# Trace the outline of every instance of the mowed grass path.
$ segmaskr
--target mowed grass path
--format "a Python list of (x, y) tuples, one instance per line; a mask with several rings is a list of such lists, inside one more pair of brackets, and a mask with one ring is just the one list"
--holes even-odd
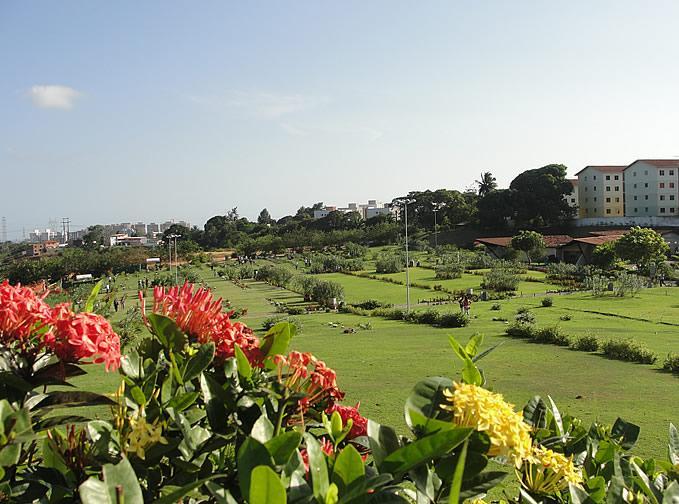
[[(660, 321), (679, 324), (679, 289), (648, 289), (635, 298), (594, 298), (586, 292), (554, 297), (554, 307), (540, 307), (541, 296), (500, 301), (500, 311), (491, 310), (492, 302), (478, 302), (471, 307), (474, 318), (468, 327), (460, 329), (443, 329), (345, 314), (321, 313), (296, 317), (303, 325), (302, 331), (293, 341), (293, 348), (314, 353), (337, 371), (340, 385), (347, 393), (346, 403), (361, 401), (361, 412), (377, 421), (395, 426), (404, 433), (403, 404), (414, 384), (423, 377), (436, 375), (457, 376), (460, 367), (448, 345), (448, 334), (464, 341), (476, 332), (486, 335), (484, 346), (503, 344), (481, 362), (490, 386), (521, 408), (534, 394), (552, 396), (562, 411), (577, 415), (587, 422), (597, 419), (612, 423), (618, 415), (640, 425), (642, 429), (637, 454), (664, 457), (669, 422), (679, 423), (676, 401), (679, 396), (679, 379), (659, 371), (658, 366), (639, 365), (609, 360), (600, 356), (548, 345), (534, 344), (504, 336), (506, 323), (491, 320), (500, 317), (512, 319), (518, 307), (527, 306), (535, 313), (538, 325), (558, 325), (570, 335), (594, 333), (603, 338), (634, 338), (645, 343), (662, 357), (669, 351), (679, 351), (679, 327), (656, 323)], [(303, 302), (297, 294), (259, 282), (247, 282), (248, 288), (242, 289), (227, 281), (216, 277), (206, 268), (200, 272), (216, 294), (231, 301), (233, 307), (248, 307), (244, 321), (261, 334), (261, 324), (267, 318), (277, 314), (271, 300), (299, 305)], [(374, 280), (337, 274), (317, 276), (342, 281), (349, 302), (377, 299), (397, 304), (404, 304), (405, 287)], [(111, 393), (118, 382), (117, 374), (106, 374), (99, 366), (89, 366), (91, 372), (78, 380), (85, 388)], [(432, 297), (433, 291), (412, 289), (411, 297)], [(357, 328), (357, 333), (344, 335), (342, 327), (331, 327), (331, 323)], [(130, 294), (136, 290), (136, 277), (128, 276), (127, 285)], [(435, 307), (440, 310), (457, 310), (456, 304)], [(372, 330), (358, 330), (358, 324), (372, 324)], [(559, 320), (565, 313), (572, 318), (568, 321)], [(649, 320), (629, 320), (620, 316)]]

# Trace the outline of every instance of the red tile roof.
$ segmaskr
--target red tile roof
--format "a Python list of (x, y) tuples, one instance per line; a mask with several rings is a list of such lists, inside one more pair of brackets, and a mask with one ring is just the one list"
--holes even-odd
[(571, 241), (573, 242), (582, 243), (596, 246), (613, 241), (618, 239), (623, 235), (612, 235), (596, 236), (580, 238), (576, 238)]
[(638, 159), (629, 165), (628, 168), (636, 163), (641, 162), (654, 166), (657, 168), (666, 168), (670, 167), (679, 168), (679, 159)]
[(593, 168), (601, 172), (608, 173), (621, 172), (625, 170), (628, 166), (610, 165), (588, 165), (581, 170), (575, 174), (577, 176), (584, 171), (589, 168)]
[[(480, 244), (504, 247), (509, 247), (511, 244), (512, 237), (490, 237), (488, 238), (479, 238), (475, 240), (475, 244)], [(551, 248), (565, 245), (573, 240), (572, 236), (564, 235), (545, 235), (544, 239), (546, 247)]]

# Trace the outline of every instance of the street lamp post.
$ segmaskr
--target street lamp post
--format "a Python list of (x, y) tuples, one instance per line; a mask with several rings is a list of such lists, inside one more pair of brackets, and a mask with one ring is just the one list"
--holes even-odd
[(438, 206), (434, 206), (433, 210), (434, 216), (434, 232), (435, 244), (435, 248), (439, 247), (438, 246), (437, 235), (437, 212), (439, 211), (439, 207)]
[(174, 238), (175, 258), (175, 284), (178, 285), (178, 255), (177, 242), (177, 238), (181, 237), (181, 235), (176, 235), (175, 233)]
[(409, 255), (408, 232), (408, 215), (407, 206), (409, 202), (408, 200), (404, 200), (405, 224), (405, 241), (406, 263), (406, 305), (407, 313), (411, 312), (410, 311), (410, 292), (409, 269)]

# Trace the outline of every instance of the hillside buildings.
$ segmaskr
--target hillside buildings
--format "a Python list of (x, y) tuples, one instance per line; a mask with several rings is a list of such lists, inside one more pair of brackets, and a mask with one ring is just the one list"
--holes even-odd
[(573, 195), (578, 201), (578, 218), (582, 224), (593, 225), (618, 224), (634, 224), (647, 225), (668, 223), (668, 218), (679, 216), (679, 159), (639, 159), (627, 166), (613, 165), (588, 165), (577, 173), (577, 181)]
[(314, 219), (320, 219), (325, 217), (330, 213), (334, 211), (339, 211), (345, 213), (356, 212), (364, 219), (368, 219), (380, 215), (389, 215), (393, 212), (390, 203), (385, 204), (376, 200), (368, 200), (366, 204), (348, 203), (346, 207), (326, 206), (320, 210), (314, 210)]

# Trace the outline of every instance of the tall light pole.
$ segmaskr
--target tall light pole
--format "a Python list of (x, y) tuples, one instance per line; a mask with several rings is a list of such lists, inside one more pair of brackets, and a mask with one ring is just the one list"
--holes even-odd
[(175, 259), (175, 284), (178, 284), (178, 255), (177, 242), (177, 238), (181, 238), (181, 235), (175, 234), (169, 234), (168, 237), (168, 248), (170, 260), (170, 274), (171, 272), (171, 262), (172, 258), (171, 253), (170, 246), (172, 239), (174, 239)]
[(438, 205), (434, 205), (433, 209), (434, 217), (434, 226), (435, 248), (439, 247), (438, 246), (437, 237), (437, 213), (439, 209)]
[(409, 269), (409, 255), (408, 232), (408, 215), (407, 206), (410, 201), (408, 200), (403, 200), (404, 205), (405, 219), (405, 241), (406, 263), (406, 298), (407, 312), (410, 313), (410, 292)]

